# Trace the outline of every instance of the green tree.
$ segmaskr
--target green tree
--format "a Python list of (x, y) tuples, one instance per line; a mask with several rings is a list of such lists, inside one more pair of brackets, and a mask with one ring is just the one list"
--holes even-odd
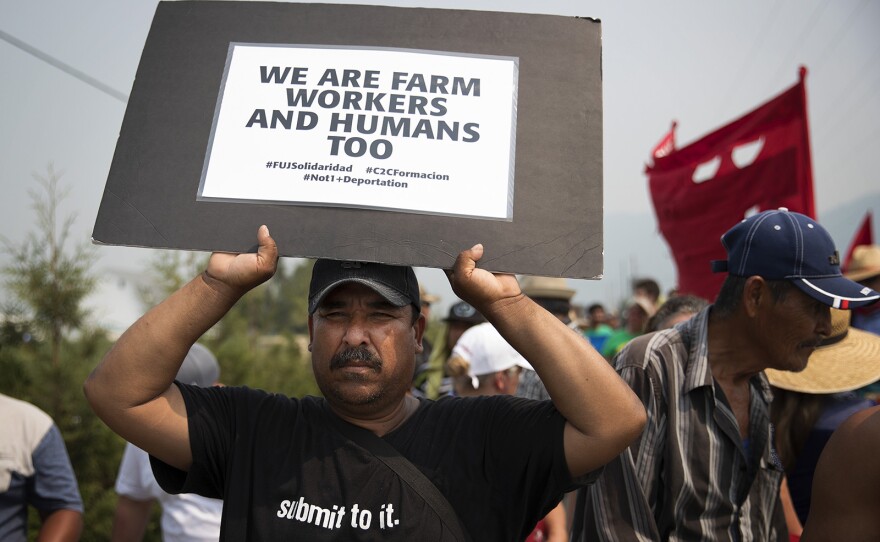
[[(296, 397), (319, 393), (311, 369), (307, 352), (307, 315), (308, 289), (313, 260), (287, 260), (281, 259), (274, 278), (247, 293), (200, 341), (214, 353), (221, 365), (221, 380), (228, 385), (244, 385)], [(163, 251), (152, 260), (150, 286), (139, 291), (146, 310), (168, 296), (205, 269), (209, 255), (174, 251)]]
[[(111, 345), (104, 331), (90, 327), (83, 302), (97, 284), (91, 268), (94, 253), (89, 244), (70, 245), (74, 215), (59, 220), (60, 205), (67, 193), (59, 184), (61, 175), (50, 165), (45, 176), (35, 175), (39, 190), (31, 190), (32, 206), (37, 216), (37, 228), (18, 243), (5, 238), (1, 239), (11, 261), (1, 269), (10, 298), (4, 309), (0, 349), (0, 391), (35, 404), (51, 416), (63, 435), (79, 485), (85, 507), (83, 540), (103, 540), (108, 539), (116, 500), (113, 486), (123, 444), (90, 410), (81, 391), (82, 382)], [(31, 538), (35, 539), (37, 520), (33, 512)]]
[(177, 290), (207, 267), (209, 254), (202, 252), (191, 252), (175, 250), (159, 250), (153, 257), (150, 263), (150, 268), (152, 272), (151, 280), (145, 284), (139, 285), (137, 293), (140, 300), (144, 306), (145, 310), (157, 304)]
[(7, 278), (7, 284), (14, 296), (30, 310), (30, 319), (35, 328), (51, 344), (51, 362), (54, 368), (59, 366), (61, 355), (61, 345), (66, 332), (80, 328), (88, 314), (82, 304), (84, 298), (94, 290), (96, 279), (90, 272), (90, 265), (94, 252), (86, 243), (78, 244), (70, 251), (66, 247), (75, 215), (68, 215), (59, 225), (58, 218), (58, 207), (67, 194), (67, 190), (61, 190), (58, 186), (61, 174), (55, 172), (53, 166), (49, 164), (47, 176), (33, 175), (43, 191), (29, 190), (33, 207), (37, 218), (38, 230), (29, 234), (19, 245), (3, 238), (3, 243), (13, 262), (2, 270)]

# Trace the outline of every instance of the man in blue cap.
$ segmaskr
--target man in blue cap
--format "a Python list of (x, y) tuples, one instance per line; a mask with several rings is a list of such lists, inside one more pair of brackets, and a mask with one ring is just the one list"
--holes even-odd
[(309, 295), (309, 347), (314, 375), (324, 397), (290, 398), (242, 387), (202, 388), (172, 381), (188, 349), (245, 293), (274, 275), (279, 252), (265, 225), (259, 229), (257, 254), (213, 254), (206, 271), (155, 307), (124, 333), (86, 382), (85, 392), (95, 412), (117, 433), (151, 454), (157, 480), (166, 491), (194, 492), (224, 499), (221, 541), (282, 540), (490, 541), (524, 539), (534, 526), (567, 492), (588, 483), (641, 432), (645, 419), (644, 406), (602, 357), (579, 335), (521, 293), (514, 275), (493, 274), (476, 266), (483, 254), (482, 244), (460, 253), (448, 275), (454, 292), (482, 313), (539, 373), (554, 401), (528, 401), (508, 396), (419, 400), (409, 393), (424, 328), (417, 281), (412, 267), (320, 259), (314, 265)]
[(778, 498), (783, 471), (773, 451), (769, 411), (771, 396), (764, 368), (799, 372), (806, 367), (810, 354), (831, 331), (829, 307), (848, 309), (875, 303), (880, 294), (841, 276), (838, 253), (826, 229), (804, 215), (782, 209), (755, 214), (739, 223), (721, 237), (729, 259), (713, 263), (713, 271), (729, 273), (714, 304), (677, 328), (635, 338), (614, 360), (616, 369), (641, 399), (648, 412), (648, 424), (639, 439), (609, 465), (593, 486), (580, 491), (573, 528), (573, 540), (651, 540), (756, 541), (788, 540)]

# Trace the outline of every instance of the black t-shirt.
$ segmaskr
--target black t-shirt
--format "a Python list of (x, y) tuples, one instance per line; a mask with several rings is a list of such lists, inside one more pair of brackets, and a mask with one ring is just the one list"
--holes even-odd
[[(331, 428), (321, 398), (295, 399), (244, 388), (203, 388), (179, 385), (186, 403), (193, 460), (189, 474), (153, 459), (153, 468), (160, 485), (169, 493), (190, 492), (225, 499), (221, 540), (248, 540), (445, 541), (454, 539), (431, 508), (389, 468)], [(383, 438), (416, 466), (440, 489), (475, 542), (523, 540), (535, 525), (575, 484), (568, 473), (563, 447), (564, 420), (550, 402), (539, 402), (505, 396), (422, 400), (418, 409), (406, 422)]]

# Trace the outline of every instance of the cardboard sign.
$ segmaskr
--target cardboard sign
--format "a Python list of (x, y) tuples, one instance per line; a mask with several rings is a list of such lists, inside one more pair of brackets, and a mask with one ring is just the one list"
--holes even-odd
[(349, 5), (186, 1), (160, 2), (142, 56), (93, 233), (95, 243), (196, 250), (241, 252), (253, 250), (258, 225), (267, 224), (283, 255), (360, 260), (443, 268), (450, 267), (459, 251), (481, 241), (487, 250), (480, 266), (493, 271), (593, 279), (602, 274), (602, 137), (600, 25), (597, 21), (557, 16)]

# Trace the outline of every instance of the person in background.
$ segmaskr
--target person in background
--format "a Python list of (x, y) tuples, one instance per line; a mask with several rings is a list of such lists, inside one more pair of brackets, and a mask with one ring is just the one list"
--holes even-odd
[[(855, 247), (845, 276), (861, 284), (874, 290), (880, 289), (880, 245), (860, 245)], [(880, 303), (871, 306), (858, 308), (852, 311), (851, 326), (880, 336)], [(857, 394), (865, 398), (880, 402), (880, 381), (855, 391)]]
[(609, 324), (608, 316), (605, 307), (600, 303), (593, 303), (587, 309), (589, 326), (584, 334), (596, 350), (601, 352), (605, 343), (614, 330)]
[(667, 299), (659, 308), (654, 315), (649, 318), (645, 327), (645, 333), (647, 333), (670, 328), (677, 324), (689, 319), (708, 306), (709, 302), (700, 297), (692, 295), (678, 295)]
[(880, 405), (860, 411), (848, 418), (831, 436), (819, 460), (814, 477), (812, 506), (801, 540), (805, 542), (876, 542), (880, 537), (880, 466), (877, 456), (880, 445)]
[(627, 303), (624, 312), (625, 323), (623, 327), (614, 331), (606, 340), (601, 351), (604, 357), (609, 361), (622, 350), (625, 345), (634, 338), (644, 333), (647, 322), (656, 313), (656, 307), (648, 297), (638, 296), (630, 299)]
[(431, 311), (432, 305), (440, 301), (440, 297), (436, 295), (428, 293), (422, 285), (419, 286), (419, 291), (421, 306), (421, 313), (429, 322), (431, 315)]
[(442, 348), (434, 348), (428, 362), (417, 366), (414, 376), (412, 393), (416, 396), (436, 399), (453, 393), (452, 381), (447, 370), (447, 362), (454, 346), (464, 332), (468, 329), (485, 321), (484, 317), (471, 305), (463, 301), (459, 301), (450, 306), (447, 317), (443, 320), (444, 328), (442, 334), (444, 341)]
[[(523, 294), (556, 317), (560, 321), (574, 329), (570, 315), (572, 311), (571, 300), (576, 291), (569, 286), (566, 278), (556, 277), (522, 276), (519, 281)], [(520, 378), (520, 384), (516, 393), (517, 396), (535, 400), (549, 400), (550, 397), (543, 383), (534, 370), (526, 368)]]
[(875, 405), (873, 401), (860, 398), (852, 391), (880, 380), (880, 337), (854, 328), (850, 327), (850, 311), (832, 309), (831, 323), (832, 331), (813, 352), (805, 369), (800, 372), (767, 369), (765, 373), (773, 389), (773, 401), (771, 407), (771, 419), (775, 428), (775, 441), (778, 454), (786, 473), (788, 488), (796, 515), (802, 525), (806, 522), (811, 508), (811, 492), (815, 468), (823, 449), (834, 431), (852, 414)]
[[(148, 453), (127, 442), (120, 466), (115, 486), (118, 496), (110, 542), (138, 542), (143, 539), (155, 503), (159, 502), (162, 508), (160, 524), (164, 542), (216, 542), (219, 538), (223, 501), (188, 493), (171, 495), (161, 489), (152, 473)], [(220, 369), (216, 359), (209, 349), (197, 343), (190, 348), (176, 376), (178, 382), (203, 387), (219, 385)]]
[[(523, 293), (554, 316), (561, 322), (568, 326), (581, 337), (584, 336), (571, 319), (572, 309), (571, 300), (574, 296), (575, 290), (569, 286), (567, 279), (559, 277), (522, 276), (519, 281)], [(523, 369), (519, 379), (519, 384), (514, 393), (519, 397), (534, 400), (546, 401), (551, 399), (546, 387), (536, 372), (529, 367)], [(571, 514), (567, 512), (574, 504), (574, 492), (570, 492), (565, 495), (562, 502), (549, 515), (549, 521), (554, 522), (561, 521), (567, 534)], [(537, 529), (532, 536), (538, 538), (541, 534), (541, 530)], [(555, 528), (556, 533), (560, 532), (561, 528)]]
[[(432, 305), (440, 301), (440, 297), (427, 292), (420, 283), (419, 292), (421, 304), (421, 313), (430, 327), (431, 321), (431, 309)], [(426, 335), (423, 339), (423, 350), (416, 357), (416, 375), (428, 368), (428, 363), (431, 357), (433, 350), (433, 345)]]
[[(453, 349), (451, 365), (462, 371), (454, 377), (456, 395), (466, 397), (504, 395), (516, 394), (521, 373), (525, 370), (533, 370), (527, 361), (503, 339), (496, 329), (489, 323), (482, 323), (467, 330)], [(567, 520), (564, 506), (561, 502), (538, 523), (525, 542), (566, 542), (568, 538)]]
[[(876, 291), (880, 288), (880, 245), (860, 245), (853, 249), (852, 259), (846, 274), (850, 279)], [(852, 327), (880, 335), (880, 303), (871, 306), (858, 308), (853, 310), (852, 321)]]
[(832, 334), (830, 310), (832, 306), (856, 307), (877, 302), (880, 294), (842, 277), (834, 241), (823, 227), (805, 215), (783, 209), (755, 214), (732, 227), (720, 238), (728, 259), (712, 263), (713, 271), (728, 273), (714, 304), (675, 327), (633, 339), (614, 360), (614, 367), (642, 400), (648, 412), (648, 423), (638, 440), (608, 465), (594, 485), (579, 491), (572, 542), (621, 540), (782, 541), (789, 539), (779, 495), (783, 472), (774, 449), (770, 414), (771, 392), (764, 370), (768, 368), (790, 371), (802, 371), (821, 340)]
[(50, 416), (32, 404), (0, 394), (0, 539), (4, 542), (24, 542), (28, 540), (28, 506), (35, 508), (40, 518), (39, 540), (70, 542), (79, 540), (83, 529), (83, 505), (76, 479), (61, 433)]
[(453, 376), (455, 395), (461, 397), (489, 396), (494, 395), (514, 395), (519, 384), (519, 377), (524, 369), (532, 369), (528, 363), (500, 334), (490, 323), (484, 322), (465, 331), (454, 347), (450, 359), (450, 364), (457, 371)]
[(665, 300), (661, 298), (661, 290), (659, 284), (654, 279), (648, 278), (641, 278), (633, 281), (632, 286), (632, 297), (640, 297), (648, 299), (653, 307), (659, 307)]

